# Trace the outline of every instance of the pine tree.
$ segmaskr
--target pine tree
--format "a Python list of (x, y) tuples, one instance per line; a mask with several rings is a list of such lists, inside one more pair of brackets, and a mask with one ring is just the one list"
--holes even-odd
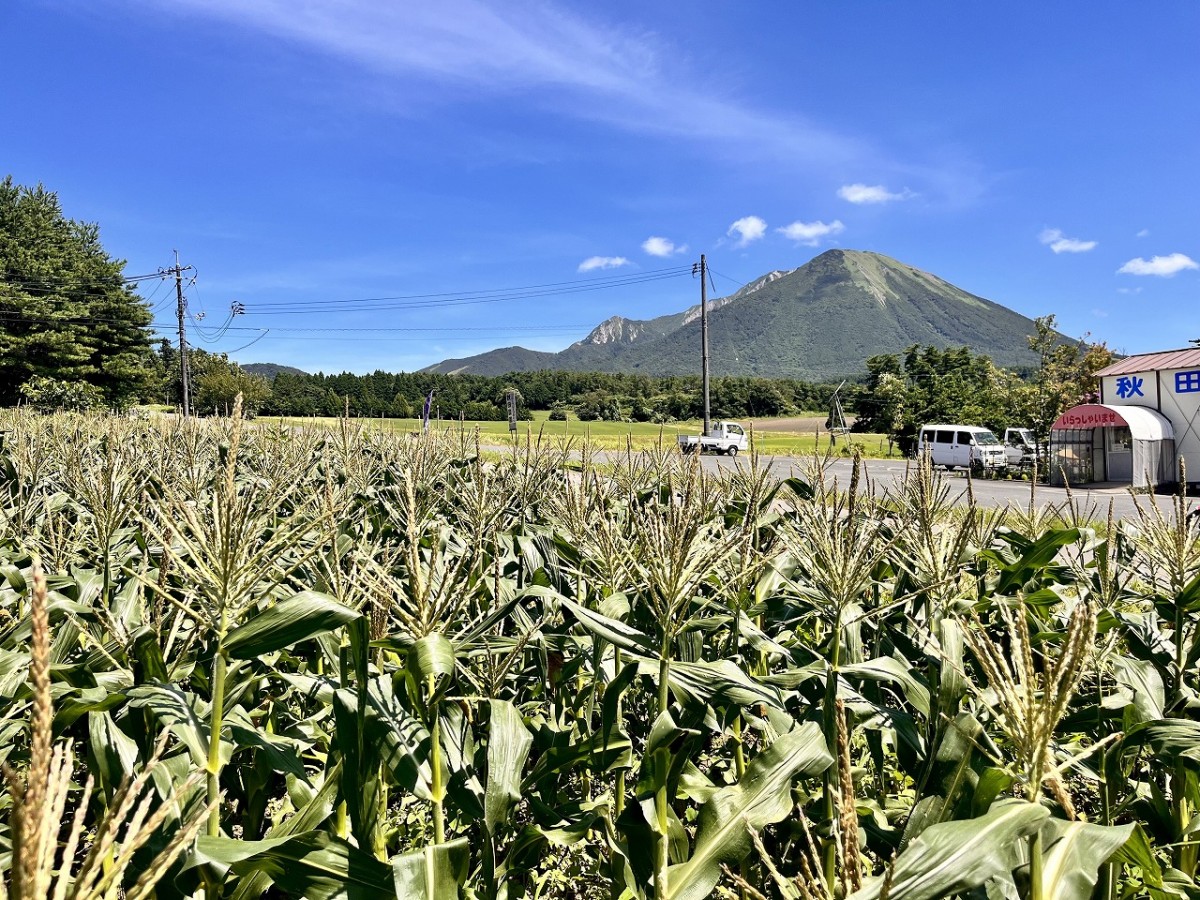
[(153, 381), (150, 335), (151, 314), (143, 302), (123, 280), (124, 262), (109, 257), (101, 246), (98, 226), (65, 218), (56, 194), (39, 185), (33, 189), (15, 184), (10, 176), (0, 181), (0, 406), (18, 402), (22, 385), (37, 375), (70, 384), (87, 383), (99, 389), (108, 405), (120, 406), (144, 396)]

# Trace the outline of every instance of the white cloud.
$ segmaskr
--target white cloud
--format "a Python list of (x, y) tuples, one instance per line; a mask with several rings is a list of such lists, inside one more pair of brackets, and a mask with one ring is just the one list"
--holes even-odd
[(1060, 229), (1047, 228), (1043, 230), (1039, 236), (1039, 241), (1050, 248), (1056, 254), (1065, 253), (1077, 253), (1088, 252), (1097, 246), (1098, 241), (1089, 241), (1066, 237)]
[(687, 251), (687, 245), (677, 245), (667, 238), (659, 236), (650, 236), (641, 246), (644, 252), (652, 256), (661, 257), (668, 257), (675, 254), (680, 254)]
[(786, 237), (800, 244), (810, 246), (817, 246), (822, 238), (843, 232), (846, 228), (840, 220), (835, 220), (829, 223), (818, 221), (807, 223), (797, 221), (777, 230)]
[(630, 264), (630, 262), (627, 258), (618, 256), (613, 257), (593, 256), (580, 263), (578, 267), (578, 272), (587, 272), (598, 270), (617, 268)]
[(837, 193), (839, 197), (851, 203), (858, 204), (881, 204), (889, 202), (909, 199), (913, 194), (907, 188), (898, 193), (890, 192), (884, 185), (867, 185), (860, 182), (842, 186)]
[(727, 232), (727, 236), (739, 238), (735, 246), (744, 247), (754, 241), (761, 239), (764, 235), (768, 224), (760, 217), (751, 215), (742, 218), (732, 223)]
[(1143, 288), (1139, 286), (1134, 288), (1122, 287), (1118, 288), (1117, 290), (1118, 294), (1131, 295), (1141, 294)]
[(1093, 308), (1091, 311), (1094, 316), (1100, 318), (1106, 318), (1110, 315), (1108, 311), (1100, 308)]
[[(721, 73), (710, 66), (689, 65), (677, 46), (644, 28), (614, 23), (613, 18), (569, 3), (504, 3), (499, 0), (440, 0), (436, 3), (384, 3), (372, 0), (140, 0), (126, 2), (233, 23), (236, 27), (306, 46), (392, 79), (417, 79), (472, 101), (480, 94), (525, 94), (567, 116), (601, 121), (637, 132), (717, 141), (806, 164), (881, 164), (879, 151), (853, 135), (836, 131), (793, 111), (761, 107), (722, 88)], [(931, 165), (924, 170), (931, 178), (939, 169)]]
[(1148, 236), (1150, 233), (1149, 229), (1143, 228), (1136, 233), (1135, 237), (1142, 238)]
[(1118, 273), (1146, 276), (1170, 277), (1184, 270), (1200, 269), (1200, 265), (1185, 254), (1179, 253), (1174, 253), (1166, 256), (1155, 256), (1148, 260), (1141, 258), (1136, 258), (1127, 262), (1119, 269)]

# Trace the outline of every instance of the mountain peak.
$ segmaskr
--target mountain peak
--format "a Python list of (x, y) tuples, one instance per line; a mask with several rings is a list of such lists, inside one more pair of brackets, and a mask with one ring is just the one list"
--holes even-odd
[[(770, 271), (728, 295), (709, 301), (709, 341), (714, 374), (831, 379), (862, 374), (868, 356), (902, 352), (913, 344), (947, 347), (965, 346), (991, 356), (999, 365), (1029, 367), (1037, 365), (1026, 339), (1035, 329), (1031, 319), (963, 290), (940, 278), (879, 253), (840, 248), (825, 251), (797, 269)], [(533, 368), (627, 372), (661, 375), (691, 374), (699, 371), (699, 305), (678, 313), (642, 321), (614, 315), (596, 327), (587, 337), (555, 355), (514, 348), (436, 365), (429, 370), (496, 374)]]

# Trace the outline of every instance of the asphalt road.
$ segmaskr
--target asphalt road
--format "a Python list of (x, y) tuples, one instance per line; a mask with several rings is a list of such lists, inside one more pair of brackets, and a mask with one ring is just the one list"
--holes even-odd
[[(1104, 520), (1111, 502), (1116, 519), (1137, 518), (1137, 504), (1148, 510), (1148, 504), (1154, 502), (1166, 513), (1171, 507), (1172, 497), (1140, 494), (1135, 499), (1126, 487), (1118, 485), (1096, 485), (1087, 487), (1073, 487), (1070, 492), (1080, 512), (1087, 518)], [(1030, 486), (1029, 482), (982, 479), (973, 479), (973, 492), (978, 504), (997, 507), (1010, 506), (1028, 508), (1030, 501)], [(877, 494), (887, 490), (903, 479), (906, 469), (905, 460), (865, 459), (864, 463), (867, 475)], [(812, 459), (765, 455), (760, 458), (771, 464), (772, 471), (781, 477), (804, 476), (811, 470)], [(1066, 489), (1037, 485), (1034, 503), (1039, 507), (1065, 504), (1068, 495)], [(840, 485), (848, 485), (851, 473), (851, 459), (838, 458), (828, 462), (825, 477), (837, 480)], [(959, 502), (966, 502), (967, 480), (965, 473), (958, 471), (951, 473), (937, 472), (952, 489), (952, 496)], [(737, 458), (705, 454), (701, 460), (706, 469), (714, 470), (747, 463), (745, 455)], [(1195, 500), (1189, 500), (1189, 509), (1195, 505)]]

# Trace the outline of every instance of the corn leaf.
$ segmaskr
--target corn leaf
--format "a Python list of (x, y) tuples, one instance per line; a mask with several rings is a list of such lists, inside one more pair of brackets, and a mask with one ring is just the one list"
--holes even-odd
[(818, 725), (808, 723), (780, 737), (749, 764), (743, 777), (738, 783), (718, 790), (700, 809), (695, 847), (689, 860), (668, 868), (666, 897), (672, 900), (702, 900), (710, 895), (720, 876), (721, 865), (741, 861), (749, 852), (753, 843), (747, 829), (760, 830), (766, 826), (783, 820), (792, 809), (791, 785), (800, 775), (817, 775), (833, 763)]
[(249, 621), (233, 630), (226, 639), (224, 649), (231, 657), (239, 659), (252, 659), (271, 652), (289, 647), (299, 642), (330, 631), (356, 618), (360, 615), (339, 603), (330, 596), (312, 591), (303, 591), (273, 605), (251, 617)]

